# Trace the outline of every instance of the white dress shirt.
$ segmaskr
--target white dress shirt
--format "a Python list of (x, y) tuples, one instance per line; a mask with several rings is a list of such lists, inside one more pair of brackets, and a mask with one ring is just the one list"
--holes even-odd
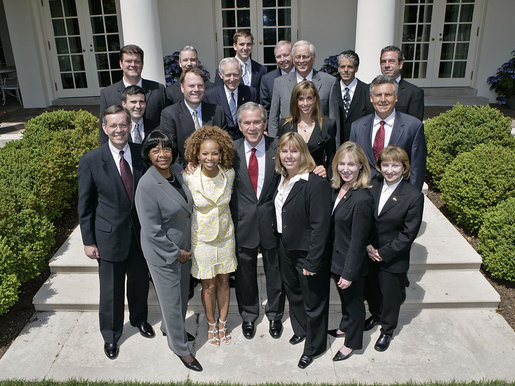
[[(313, 75), (313, 70), (310, 71), (310, 72), (305, 78), (308, 81), (312, 81)], [(296, 73), (297, 83), (298, 83), (304, 80), (304, 77), (302, 77), (298, 72)]]
[(199, 124), (200, 127), (202, 127), (202, 110), (201, 108), (202, 104), (198, 104), (200, 105), (195, 109), (191, 108), (187, 102), (185, 100), (185, 104), (187, 108), (188, 109), (193, 122), (194, 122), (194, 118), (193, 113), (195, 110), (197, 113), (197, 117)]
[(354, 79), (348, 86), (344, 84), (342, 80), (340, 80), (340, 84), (342, 93), (342, 99), (343, 101), (345, 96), (346, 90), (344, 89), (349, 88), (350, 99), (350, 103), (352, 101), (355, 91), (357, 84), (357, 78), (354, 78)]
[(278, 233), (282, 234), (282, 208), (292, 188), (295, 183), (302, 179), (308, 181), (309, 173), (304, 173), (302, 174), (298, 174), (291, 178), (285, 187), (284, 184), (285, 177), (281, 175), (281, 179), (277, 189), (277, 194), (274, 201), (275, 211), (276, 212), (277, 228)]
[(378, 205), (378, 214), (379, 216), (385, 204), (402, 180), (402, 179), (396, 183), (392, 185), (388, 185), (384, 180), (381, 193)]
[[(122, 80), (125, 88), (131, 86), (133, 85), (126, 82), (124, 77), (122, 77)], [(139, 81), (136, 85), (142, 88), (142, 79), (141, 77)]]
[[(114, 161), (119, 173), (120, 173), (121, 176), (120, 165), (120, 161), (121, 157), (119, 153), (121, 151), (115, 147), (109, 140), (108, 142), (109, 148)], [(130, 147), (127, 142), (125, 147), (122, 149), (124, 152), (124, 158), (127, 162), (132, 172), (133, 168), (132, 167), (132, 159), (131, 154)]]
[(380, 127), (380, 122), (383, 120), (385, 123), (384, 127), (385, 133), (384, 143), (384, 147), (387, 147), (389, 143), (395, 119), (395, 109), (391, 115), (384, 119), (379, 118), (375, 112), (374, 117), (372, 135), (371, 142), (373, 147), (374, 142), (376, 134)]
[[(256, 151), (255, 153), (258, 163), (258, 172), (257, 189), (256, 195), (258, 199), (259, 199), (263, 186), (265, 174), (265, 140), (264, 135), (261, 140), (255, 147)], [(248, 169), (250, 157), (252, 153), (252, 147), (245, 138), (244, 143), (245, 154), (247, 169)]]

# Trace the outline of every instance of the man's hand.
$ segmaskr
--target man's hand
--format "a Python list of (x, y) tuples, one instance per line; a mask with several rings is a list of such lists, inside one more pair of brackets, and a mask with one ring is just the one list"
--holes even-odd
[(191, 162), (189, 162), (184, 170), (186, 173), (190, 175), (193, 174), (197, 166)]
[(84, 247), (84, 251), (86, 255), (87, 256), (91, 259), (97, 259), (99, 258), (99, 254), (98, 249), (96, 245), (92, 245), (86, 246), (86, 244)]
[(372, 245), (368, 245), (366, 248), (368, 256), (371, 260), (379, 262), (383, 261), (383, 260), (379, 254), (378, 250), (373, 247)]
[(184, 263), (190, 260), (192, 252), (191, 251), (189, 252), (186, 251), (181, 249), (181, 253), (179, 257), (177, 257), (177, 259), (180, 263)]
[(339, 288), (343, 290), (349, 288), (351, 286), (352, 282), (352, 281), (347, 280), (342, 277), (341, 276), (337, 284)]
[(313, 171), (313, 173), (323, 178), (327, 178), (327, 175), (325, 167), (322, 165), (317, 165)]

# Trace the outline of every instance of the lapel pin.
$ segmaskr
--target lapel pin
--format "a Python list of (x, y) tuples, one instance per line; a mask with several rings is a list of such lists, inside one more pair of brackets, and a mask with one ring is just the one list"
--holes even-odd
[(397, 197), (393, 197), (393, 201), (397, 201)]

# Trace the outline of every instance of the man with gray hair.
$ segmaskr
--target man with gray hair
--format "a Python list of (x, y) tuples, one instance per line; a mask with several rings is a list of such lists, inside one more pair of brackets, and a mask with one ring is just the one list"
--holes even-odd
[[(189, 68), (194, 68), (198, 67), (199, 63), (197, 50), (191, 45), (186, 45), (180, 50), (179, 55), (179, 65), (182, 71)], [(170, 105), (172, 105), (184, 99), (183, 94), (181, 90), (181, 85), (180, 81), (177, 81), (171, 85), (166, 87), (165, 91), (167, 99)], [(206, 78), (204, 87), (207, 89), (214, 86), (214, 84)]]
[(233, 139), (241, 138), (242, 134), (238, 128), (236, 115), (238, 107), (249, 101), (258, 102), (257, 92), (255, 88), (246, 86), (241, 83), (242, 69), (240, 62), (235, 57), (229, 57), (221, 60), (219, 66), (219, 75), (224, 84), (215, 86), (206, 91), (205, 96), (205, 102), (221, 106), (225, 113), (225, 118), (227, 125), (227, 130)]
[(311, 43), (304, 40), (299, 40), (293, 45), (292, 50), (293, 63), (295, 67), (296, 71), (275, 79), (274, 84), (270, 110), (268, 131), (270, 136), (276, 136), (278, 131), (280, 120), (290, 115), (290, 100), (292, 91), (295, 85), (301, 81), (305, 80), (312, 81), (315, 85), (318, 91), (323, 115), (329, 116), (329, 102), (331, 89), (335, 81), (334, 77), (326, 73), (314, 70), (313, 67), (315, 60), (315, 46)]

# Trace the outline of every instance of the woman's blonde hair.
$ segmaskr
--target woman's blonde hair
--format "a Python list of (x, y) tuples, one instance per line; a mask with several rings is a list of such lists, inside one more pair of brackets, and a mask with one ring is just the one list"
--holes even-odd
[(361, 168), (358, 177), (351, 187), (351, 189), (366, 188), (370, 188), (369, 182), (371, 174), (367, 158), (362, 148), (358, 143), (347, 141), (340, 146), (334, 156), (332, 163), (332, 188), (337, 189), (343, 185), (343, 180), (338, 172), (338, 164), (347, 154), (352, 159), (361, 164)]
[(299, 166), (298, 174), (302, 174), (308, 172), (312, 172), (316, 165), (316, 164), (312, 157), (304, 140), (298, 133), (294, 132), (288, 132), (281, 136), (278, 143), (276, 151), (275, 160), (275, 169), (276, 173), (287, 176), (287, 172), (285, 168), (281, 165), (280, 154), (282, 149), (286, 146), (297, 149), (300, 155)]
[(410, 176), (410, 167), (409, 158), (407, 153), (402, 147), (394, 145), (390, 145), (385, 148), (381, 151), (375, 164), (375, 167), (382, 176), (381, 167), (381, 162), (386, 161), (400, 162), (404, 165), (404, 170), (402, 175), (404, 179), (409, 180)]

